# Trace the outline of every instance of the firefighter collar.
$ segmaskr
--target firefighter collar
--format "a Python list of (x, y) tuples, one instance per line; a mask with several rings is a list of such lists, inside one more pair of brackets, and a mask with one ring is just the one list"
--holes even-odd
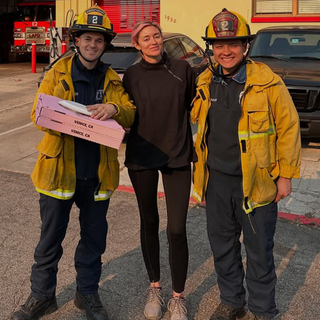
[[(240, 84), (244, 84), (246, 81), (246, 64), (243, 64), (235, 76), (234, 75), (231, 79)], [(212, 79), (215, 83), (220, 83), (226, 85), (227, 85), (226, 81), (224, 81), (223, 77), (219, 76), (218, 74), (223, 74), (222, 73), (222, 68), (220, 64), (218, 67), (217, 65), (217, 74), (215, 74), (213, 74)]]

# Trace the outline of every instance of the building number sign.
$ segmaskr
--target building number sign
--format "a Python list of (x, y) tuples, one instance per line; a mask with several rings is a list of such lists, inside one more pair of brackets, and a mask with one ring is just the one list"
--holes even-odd
[(171, 16), (167, 15), (165, 15), (165, 19), (170, 22), (175, 23), (177, 22), (176, 19)]

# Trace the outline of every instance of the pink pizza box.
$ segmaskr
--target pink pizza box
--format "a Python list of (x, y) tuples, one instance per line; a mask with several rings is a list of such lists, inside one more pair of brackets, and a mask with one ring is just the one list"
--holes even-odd
[(75, 112), (64, 107), (58, 103), (63, 99), (41, 93), (38, 96), (36, 108), (36, 124), (40, 126), (91, 141), (117, 149), (119, 149), (125, 133), (124, 129), (114, 119), (110, 119), (102, 121), (93, 119), (88, 116)]

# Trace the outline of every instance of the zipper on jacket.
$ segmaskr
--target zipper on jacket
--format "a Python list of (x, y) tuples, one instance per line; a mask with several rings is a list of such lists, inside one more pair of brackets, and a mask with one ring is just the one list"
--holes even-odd
[(168, 68), (166, 64), (164, 64), (164, 66), (170, 74), (180, 81), (183, 82), (183, 80), (177, 76), (170, 70)]
[[(246, 144), (246, 140), (245, 139), (241, 139), (240, 142), (242, 151), (241, 149), (240, 152), (240, 158), (241, 170), (243, 174), (242, 166), (243, 165), (242, 161), (241, 150), (243, 154), (247, 152)], [(245, 95), (248, 90), (249, 86), (246, 86), (242, 92), (242, 95), (240, 101), (241, 110), (243, 110), (243, 107)], [(248, 197), (245, 197), (243, 201), (243, 204), (246, 210), (250, 209), (249, 208), (248, 201)], [(248, 213), (248, 218), (252, 229), (254, 233), (256, 233), (254, 228), (250, 217), (250, 213)], [(242, 174), (242, 179), (241, 186), (242, 194), (244, 197), (243, 184), (243, 175)], [(238, 129), (239, 131), (239, 126), (240, 118), (238, 121)]]
[[(99, 182), (97, 187), (95, 191), (95, 195), (98, 195), (101, 187), (101, 182)], [(98, 179), (98, 181), (99, 181), (99, 180)]]
[[(99, 164), (97, 170), (97, 178), (98, 184), (96, 189), (95, 190), (95, 195), (98, 195), (101, 187), (101, 183), (99, 175), (99, 169), (101, 162), (101, 146), (100, 144), (99, 153)], [(107, 153), (107, 150), (106, 151)]]

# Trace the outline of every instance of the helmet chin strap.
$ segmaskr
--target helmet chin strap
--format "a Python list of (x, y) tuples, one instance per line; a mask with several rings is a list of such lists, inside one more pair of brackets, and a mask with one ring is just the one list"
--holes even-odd
[(245, 63), (246, 65), (246, 60), (244, 57), (240, 64), (238, 64), (235, 70), (227, 74), (221, 73), (220, 74), (218, 70), (217, 70), (218, 68), (213, 69), (213, 73), (217, 76), (223, 78), (230, 78), (234, 76)]

